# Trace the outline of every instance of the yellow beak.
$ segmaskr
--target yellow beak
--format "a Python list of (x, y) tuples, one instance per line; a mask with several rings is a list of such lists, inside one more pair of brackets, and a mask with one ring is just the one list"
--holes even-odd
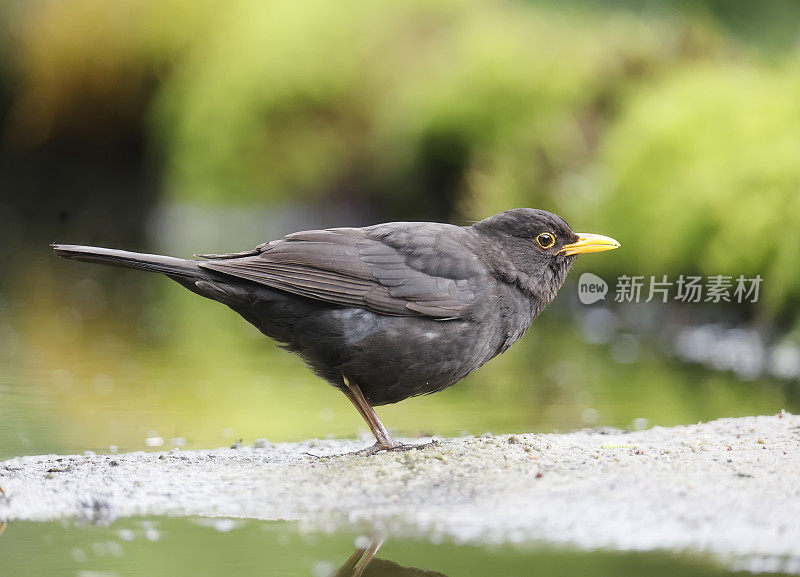
[(578, 254), (599, 252), (616, 249), (621, 246), (619, 242), (612, 238), (601, 235), (589, 233), (576, 233), (579, 237), (579, 241), (563, 246), (559, 252), (568, 256)]

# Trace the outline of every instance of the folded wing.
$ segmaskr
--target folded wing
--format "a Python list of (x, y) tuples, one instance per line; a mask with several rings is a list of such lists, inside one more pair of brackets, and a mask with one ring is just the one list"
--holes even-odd
[(284, 239), (259, 246), (256, 250), (235, 255), (210, 256), (208, 261), (199, 263), (202, 268), (244, 279), (301, 296), (337, 305), (363, 308), (382, 314), (400, 316), (424, 316), (442, 320), (465, 318), (469, 315), (482, 285), (480, 281), (486, 271), (480, 262), (457, 241), (461, 230), (456, 227), (442, 228), (426, 223), (394, 223), (361, 229), (346, 228), (308, 231), (291, 234)]

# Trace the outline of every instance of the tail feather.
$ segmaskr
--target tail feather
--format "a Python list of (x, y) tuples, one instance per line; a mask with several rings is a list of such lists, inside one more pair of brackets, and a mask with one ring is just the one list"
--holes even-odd
[(130, 268), (161, 273), (171, 276), (187, 277), (194, 278), (207, 276), (198, 265), (197, 261), (159, 255), (132, 252), (115, 249), (75, 245), (52, 244), (52, 248), (57, 255), (66, 258), (84, 262), (97, 263), (126, 268)]

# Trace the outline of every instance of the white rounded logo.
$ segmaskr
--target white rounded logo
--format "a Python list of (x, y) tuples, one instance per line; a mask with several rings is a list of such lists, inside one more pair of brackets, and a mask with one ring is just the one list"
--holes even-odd
[(581, 303), (588, 305), (605, 299), (608, 289), (608, 285), (603, 279), (596, 275), (587, 272), (581, 275), (578, 282), (578, 296)]

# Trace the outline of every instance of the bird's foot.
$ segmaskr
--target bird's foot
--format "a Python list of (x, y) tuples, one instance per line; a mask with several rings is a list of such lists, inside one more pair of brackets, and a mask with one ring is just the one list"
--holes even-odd
[(382, 451), (390, 451), (397, 452), (401, 451), (418, 450), (424, 449), (435, 446), (438, 443), (434, 440), (429, 441), (429, 442), (417, 444), (407, 443), (402, 443), (395, 441), (381, 443), (380, 441), (369, 447), (354, 452), (349, 454), (361, 456), (369, 456)]
[(352, 455), (363, 456), (369, 456), (381, 451), (385, 451), (394, 450), (402, 444), (394, 442), (390, 443), (384, 443), (377, 441), (374, 445), (360, 450), (348, 453)]

